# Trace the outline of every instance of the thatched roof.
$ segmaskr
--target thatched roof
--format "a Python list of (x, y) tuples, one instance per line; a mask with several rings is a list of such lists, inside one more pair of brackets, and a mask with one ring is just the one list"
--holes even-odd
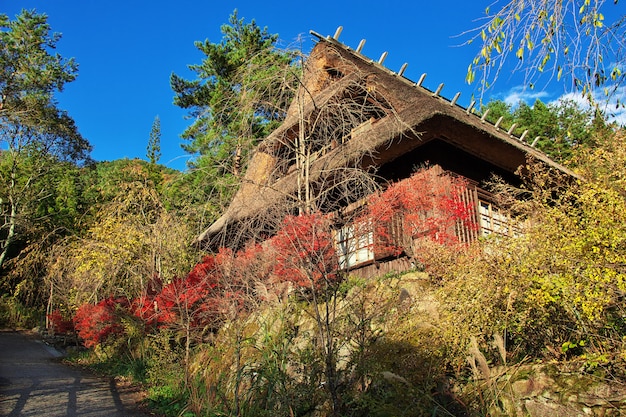
[(280, 149), (298, 133), (303, 121), (310, 124), (313, 118), (320, 117), (320, 109), (333, 100), (358, 86), (387, 111), (388, 116), (365, 122), (351, 131), (347, 140), (315, 155), (309, 180), (314, 182), (332, 170), (357, 164), (363, 168), (383, 166), (410, 152), (419, 152), (419, 148), (433, 140), (442, 141), (504, 172), (514, 173), (526, 163), (528, 157), (532, 157), (560, 171), (573, 175), (572, 173), (523, 141), (473, 113), (472, 108), (464, 108), (456, 104), (456, 99), (450, 100), (440, 96), (438, 91), (434, 92), (388, 69), (333, 39), (313, 33), (319, 40), (309, 56), (304, 72), (303, 85), (297, 99), (292, 104), (282, 125), (262, 142), (250, 160), (245, 178), (225, 213), (196, 239), (200, 242), (215, 242), (217, 236), (225, 236), (228, 229), (236, 229), (241, 222), (252, 218), (293, 197), (298, 189), (298, 172), (286, 170), (281, 163)]

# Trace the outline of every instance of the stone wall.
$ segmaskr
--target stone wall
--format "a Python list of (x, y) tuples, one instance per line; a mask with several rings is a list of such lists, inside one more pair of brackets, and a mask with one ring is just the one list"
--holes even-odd
[(568, 363), (569, 369), (562, 369), (563, 365), (549, 364), (526, 365), (511, 369), (496, 379), (492, 387), (485, 381), (485, 390), (492, 390), (497, 396), (499, 404), (492, 407), (492, 415), (510, 416), (555, 417), (595, 416), (602, 417), (626, 415), (626, 386), (609, 378), (584, 373), (579, 370), (571, 369), (582, 364)]

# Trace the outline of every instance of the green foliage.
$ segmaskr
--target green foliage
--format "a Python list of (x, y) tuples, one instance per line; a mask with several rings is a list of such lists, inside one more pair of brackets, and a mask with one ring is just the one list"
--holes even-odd
[(161, 156), (160, 144), (161, 136), (161, 127), (160, 120), (158, 116), (156, 116), (153, 123), (150, 133), (149, 140), (147, 147), (147, 155), (148, 161), (152, 164), (158, 163)]
[(41, 308), (25, 306), (18, 298), (5, 294), (0, 297), (0, 327), (19, 329), (32, 329), (42, 324), (43, 312)]
[[(43, 256), (35, 258), (44, 274), (40, 279), (46, 283), (39, 288), (50, 292), (46, 294), (53, 307), (61, 303), (72, 311), (88, 300), (96, 302), (112, 294), (123, 295), (133, 298), (142, 292), (153, 277), (162, 275), (165, 280), (185, 274), (191, 266), (195, 255), (194, 248), (188, 244), (192, 239), (193, 234), (188, 214), (177, 208), (169, 209), (165, 207), (166, 198), (163, 193), (182, 174), (145, 161), (124, 159), (116, 161), (99, 163), (89, 167), (66, 171), (60, 185), (73, 193), (66, 192), (62, 195), (65, 213), (75, 222), (72, 226), (72, 234), (60, 240), (42, 241)], [(53, 202), (59, 204), (59, 197)]]
[[(72, 228), (74, 220), (69, 217), (74, 215), (78, 204), (74, 190), (77, 181), (72, 172), (74, 165), (88, 162), (89, 144), (79, 133), (73, 120), (63, 111), (57, 108), (54, 95), (62, 90), (65, 84), (76, 79), (77, 64), (71, 59), (66, 59), (53, 52), (60, 35), (51, 33), (46, 16), (25, 10), (12, 21), (5, 15), (0, 15), (0, 135), (0, 211), (3, 221), (0, 225), (0, 283), (5, 291), (12, 293), (19, 287), (32, 289), (24, 300), (31, 303), (40, 301), (39, 285), (41, 260), (45, 251), (44, 241), (48, 243), (63, 235), (65, 228)], [(8, 260), (21, 264), (20, 268), (5, 266)], [(11, 271), (13, 277), (8, 277), (5, 268)]]
[(188, 417), (194, 417), (196, 414), (185, 412), (185, 405), (187, 398), (183, 390), (178, 387), (166, 384), (164, 385), (155, 385), (150, 387), (148, 391), (148, 397), (151, 407), (156, 411), (166, 416), (179, 417), (179, 416)]
[(112, 200), (103, 204), (95, 215), (93, 223), (86, 229), (84, 236), (68, 238), (55, 247), (47, 280), (53, 285), (56, 300), (75, 307), (85, 302), (99, 300), (112, 294), (124, 295), (131, 299), (142, 293), (150, 279), (156, 276), (169, 278), (183, 275), (192, 266), (193, 250), (188, 244), (193, 236), (185, 222), (174, 213), (164, 209), (160, 196), (153, 183), (145, 178), (151, 174), (140, 165), (130, 165), (131, 172), (143, 177), (145, 181), (122, 182)]
[(86, 186), (83, 192), (85, 200), (97, 207), (110, 202), (125, 192), (127, 188), (141, 185), (153, 189), (159, 193), (162, 193), (167, 184), (176, 179), (181, 173), (157, 164), (152, 164), (139, 159), (129, 159), (125, 158), (119, 160), (99, 162), (93, 165), (82, 173), (85, 177)]
[(83, 198), (82, 193), (85, 186), (83, 174), (85, 168), (79, 168), (70, 162), (62, 162), (51, 156), (39, 153), (27, 155), (4, 152), (0, 155), (0, 179), (12, 178), (6, 182), (0, 181), (0, 200), (6, 204), (0, 204), (0, 211), (5, 221), (0, 231), (0, 242), (6, 255), (0, 287), (8, 293), (16, 294), (20, 287), (20, 299), (30, 305), (40, 304), (44, 290), (41, 286), (41, 281), (46, 272), (47, 259), (51, 246), (68, 234), (77, 232), (81, 228), (82, 214), (89, 205)]
[[(63, 89), (65, 83), (73, 81), (76, 77), (77, 65), (72, 58), (67, 60), (52, 52), (60, 38), (60, 34), (51, 34), (46, 15), (38, 14), (34, 11), (23, 10), (12, 22), (5, 14), (0, 14), (0, 84), (1, 100), (0, 115), (12, 121), (30, 122), (26, 125), (36, 125), (50, 118), (46, 111), (54, 110), (53, 94)], [(42, 120), (36, 121), (40, 115), (47, 115)]]
[(502, 128), (507, 129), (514, 123), (512, 109), (510, 105), (501, 100), (491, 100), (481, 109), (482, 115), (489, 111), (487, 115), (487, 120), (494, 124), (501, 118), (502, 118), (500, 125)]
[(146, 349), (143, 359), (146, 365), (146, 384), (148, 388), (148, 399), (152, 407), (167, 416), (178, 416), (184, 408), (188, 398), (188, 394), (185, 390), (184, 376), (186, 372), (184, 368), (184, 357), (183, 350), (172, 342), (173, 336), (169, 330), (162, 330), (146, 338)]
[(78, 132), (73, 120), (63, 110), (57, 109), (54, 94), (62, 91), (65, 84), (74, 80), (77, 74), (77, 65), (73, 59), (66, 59), (53, 52), (60, 37), (60, 34), (51, 34), (46, 15), (25, 10), (12, 21), (5, 15), (0, 15), (0, 118), (2, 125), (0, 132), (0, 141), (5, 142), (10, 153), (37, 153), (71, 161), (85, 161), (91, 146)]
[[(188, 66), (198, 77), (194, 80), (186, 80), (175, 74), (171, 75), (170, 84), (175, 93), (174, 104), (189, 111), (195, 121), (181, 136), (189, 142), (182, 147), (196, 158), (190, 167), (201, 170), (204, 180), (216, 187), (228, 190), (229, 177), (241, 177), (249, 153), (260, 138), (264, 137), (276, 127), (278, 122), (284, 118), (286, 107), (292, 94), (294, 75), (292, 69), (293, 54), (276, 49), (277, 35), (268, 34), (267, 28), (262, 29), (253, 21), (246, 23), (234, 11), (227, 24), (222, 26), (223, 37), (220, 43), (213, 43), (207, 40), (195, 44), (205, 57), (201, 63)], [(227, 183), (221, 184), (223, 178)]]
[(574, 150), (579, 147), (583, 149), (596, 145), (596, 140), (608, 128), (603, 113), (583, 108), (573, 100), (563, 100), (553, 103), (545, 104), (537, 99), (532, 106), (522, 102), (513, 107), (499, 100), (492, 100), (485, 105), (482, 110), (483, 115), (488, 110), (487, 119), (492, 123), (496, 123), (500, 120), (499, 127), (507, 131), (513, 126), (513, 133), (520, 136), (527, 130), (525, 140), (558, 162), (567, 162), (571, 160), (574, 154)]
[(125, 355), (119, 355), (105, 354), (101, 349), (93, 350), (78, 351), (70, 355), (67, 360), (71, 363), (86, 367), (99, 374), (111, 377), (123, 377), (137, 384), (141, 384), (146, 382), (147, 365), (145, 360), (133, 358)]
[(199, 233), (215, 221), (222, 214), (229, 199), (238, 184), (234, 177), (224, 177), (219, 180), (219, 187), (207, 180), (208, 171), (202, 168), (188, 169), (185, 173), (172, 176), (170, 180), (163, 185), (163, 204), (167, 209), (177, 213), (192, 227)]

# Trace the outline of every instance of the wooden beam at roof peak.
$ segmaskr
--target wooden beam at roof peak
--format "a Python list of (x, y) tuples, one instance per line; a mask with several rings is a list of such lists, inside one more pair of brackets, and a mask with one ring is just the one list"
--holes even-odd
[(537, 143), (540, 139), (540, 136), (537, 136), (533, 141), (531, 145), (531, 147), (533, 147), (534, 148)]
[(511, 135), (513, 131), (517, 125), (517, 123), (513, 123), (507, 132), (507, 134)]
[(364, 39), (362, 39), (356, 49), (357, 54), (358, 53), (362, 53), (361, 52), (365, 44), (366, 40)]
[(338, 40), (339, 36), (340, 36), (343, 29), (343, 26), (339, 26), (336, 30), (335, 34), (333, 35), (333, 39), (336, 40)]
[(450, 106), (454, 106), (459, 98), (461, 94), (460, 92), (457, 92), (452, 100), (450, 104), (452, 105)]
[(466, 110), (466, 113), (469, 114), (471, 113), (474, 106), (476, 102), (475, 100), (472, 100)]
[(444, 86), (444, 83), (441, 83), (433, 94), (433, 96), (439, 96), (440, 93)]
[(324, 39), (324, 36), (312, 30), (310, 30), (309, 33), (314, 36), (321, 40)]
[(525, 130), (519, 138), (519, 140), (523, 142), (523, 141), (525, 137), (528, 133), (528, 130)]
[(498, 129), (500, 124), (503, 120), (504, 116), (501, 116), (497, 121), (494, 126), (497, 130)]
[(408, 63), (404, 63), (401, 67), (398, 73), (399, 76), (403, 76), (403, 75), (405, 71), (408, 66)]
[(388, 53), (386, 50), (385, 53), (384, 51), (378, 61), (378, 64), (382, 65), (384, 62), (388, 54)]
[(423, 73), (419, 79), (416, 85), (421, 87), (423, 82), (425, 79), (427, 74), (425, 73)]
[(483, 114), (481, 118), (481, 122), (483, 122), (483, 124), (486, 120), (486, 118), (490, 110), (489, 107)]

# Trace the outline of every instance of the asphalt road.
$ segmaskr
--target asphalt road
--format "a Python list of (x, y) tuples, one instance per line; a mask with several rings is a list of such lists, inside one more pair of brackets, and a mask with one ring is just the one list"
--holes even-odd
[(138, 410), (127, 393), (120, 393), (114, 381), (97, 377), (77, 368), (65, 365), (59, 361), (59, 353), (35, 338), (25, 333), (2, 330), (0, 334), (0, 416), (15, 417), (19, 416), (72, 417), (99, 417), (103, 416), (120, 417), (132, 417), (147, 416)]

